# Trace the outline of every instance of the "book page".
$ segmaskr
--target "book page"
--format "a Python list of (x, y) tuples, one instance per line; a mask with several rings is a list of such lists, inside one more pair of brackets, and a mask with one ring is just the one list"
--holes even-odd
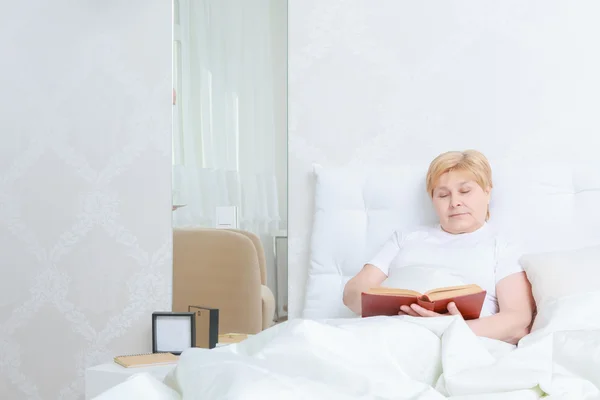
[(421, 293), (411, 290), (393, 288), (381, 287), (373, 288), (366, 291), (365, 293), (376, 295), (385, 295), (406, 296), (410, 296), (417, 297), (421, 296)]
[(473, 284), (469, 285), (450, 287), (434, 289), (424, 294), (430, 299), (428, 300), (432, 301), (453, 297), (462, 296), (470, 294), (477, 293), (484, 291), (477, 285)]

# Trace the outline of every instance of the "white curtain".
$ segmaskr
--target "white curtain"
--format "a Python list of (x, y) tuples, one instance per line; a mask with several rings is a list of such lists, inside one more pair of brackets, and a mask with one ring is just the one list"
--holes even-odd
[(202, 226), (215, 227), (216, 206), (238, 206), (240, 228), (263, 234), (278, 230), (280, 220), (276, 178), (273, 69), (269, 0), (178, 0), (174, 9), (176, 26), (175, 43), (175, 80), (177, 99), (174, 109), (174, 136), (173, 203), (186, 205), (173, 212), (174, 226)]

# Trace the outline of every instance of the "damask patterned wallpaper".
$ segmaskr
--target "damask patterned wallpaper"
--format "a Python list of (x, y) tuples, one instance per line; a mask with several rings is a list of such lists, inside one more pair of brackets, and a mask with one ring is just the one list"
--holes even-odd
[(84, 367), (108, 361), (117, 354), (150, 351), (151, 311), (170, 309), (171, 263), (171, 2), (156, 0), (101, 1), (31, 0), (4, 2), (0, 14), (0, 88), (0, 252), (0, 399), (83, 399)]
[(600, 142), (598, 112), (600, 108), (600, 57), (596, 50), (600, 30), (594, 16), (600, 12), (600, 3), (589, 0), (568, 4), (563, 1), (438, 1), (430, 2), (387, 0), (289, 0), (289, 146), (289, 318), (301, 316), (309, 257), (313, 193), (312, 163), (325, 166), (378, 165), (429, 161), (440, 152), (475, 147), (493, 159), (580, 159), (597, 157)]

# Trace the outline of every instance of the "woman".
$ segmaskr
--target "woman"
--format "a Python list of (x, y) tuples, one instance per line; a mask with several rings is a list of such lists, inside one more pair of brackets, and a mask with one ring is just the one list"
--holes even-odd
[[(466, 321), (475, 334), (515, 344), (529, 332), (535, 306), (529, 282), (518, 261), (520, 253), (498, 235), (487, 223), (490, 216), (489, 205), (492, 186), (491, 168), (484, 155), (474, 150), (460, 152), (449, 152), (441, 154), (431, 162), (426, 178), (426, 186), (440, 223), (433, 227), (425, 227), (409, 232), (395, 232), (376, 255), (345, 285), (343, 298), (344, 304), (359, 315), (361, 310), (361, 291), (379, 286), (388, 278), (402, 281), (402, 272), (417, 265), (433, 265), (463, 279), (467, 283), (475, 283), (488, 291), (480, 318)], [(410, 307), (403, 306), (398, 314), (419, 317), (441, 316), (415, 304)], [(452, 315), (461, 315), (453, 303), (449, 303), (447, 312)]]

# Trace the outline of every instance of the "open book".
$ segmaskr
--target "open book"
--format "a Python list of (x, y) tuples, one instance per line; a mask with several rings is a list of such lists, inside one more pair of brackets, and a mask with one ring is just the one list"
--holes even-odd
[(454, 302), (465, 320), (474, 319), (479, 318), (487, 292), (477, 285), (472, 284), (468, 285), (438, 288), (422, 293), (410, 290), (381, 287), (373, 288), (361, 293), (362, 317), (366, 317), (384, 315), (390, 316), (397, 315), (402, 305), (409, 305), (416, 303), (426, 309), (442, 314), (447, 312), (447, 303)]

